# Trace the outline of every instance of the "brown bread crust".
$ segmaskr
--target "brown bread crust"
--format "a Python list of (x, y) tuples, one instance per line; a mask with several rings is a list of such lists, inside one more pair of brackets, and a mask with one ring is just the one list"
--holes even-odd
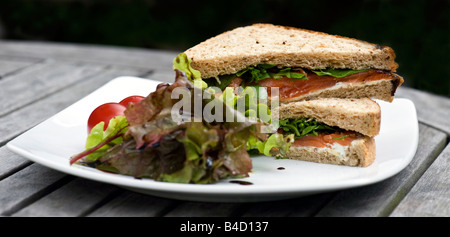
[(380, 69), (395, 72), (398, 66), (395, 62), (395, 54), (391, 47), (378, 45), (355, 39), (302, 29), (292, 27), (278, 26), (270, 24), (256, 24), (246, 27), (240, 27), (213, 37), (189, 49), (185, 52), (192, 61), (191, 66), (201, 72), (203, 78), (216, 77), (220, 75), (233, 74), (247, 67), (263, 63), (273, 64), (279, 67), (299, 67), (307, 69), (339, 68), (346, 69)]
[(324, 98), (315, 100), (294, 102), (280, 105), (278, 109), (279, 117), (280, 120), (287, 119), (311, 118), (324, 123), (330, 126), (336, 126), (343, 129), (360, 133), (367, 136), (373, 137), (379, 134), (381, 121), (381, 110), (379, 104), (369, 98), (357, 99)]

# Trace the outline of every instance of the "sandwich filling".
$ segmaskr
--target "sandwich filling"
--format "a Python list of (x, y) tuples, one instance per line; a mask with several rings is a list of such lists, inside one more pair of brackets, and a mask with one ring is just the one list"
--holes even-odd
[(337, 144), (344, 146), (350, 146), (352, 142), (357, 139), (362, 137), (363, 135), (357, 132), (352, 131), (348, 131), (337, 127), (332, 127), (325, 124), (312, 119), (303, 118), (301, 119), (290, 119), (280, 120), (280, 127), (277, 133), (286, 134), (294, 134), (294, 141), (291, 146), (295, 147), (299, 147), (301, 146), (306, 147), (331, 148)]
[(304, 146), (302, 147), (332, 148), (336, 144), (343, 146), (350, 146), (352, 142), (362, 135), (354, 132), (346, 131), (345, 132), (333, 133), (331, 134), (321, 133), (316, 136), (312, 135), (307, 135), (300, 138), (295, 139), (294, 143), (292, 145), (293, 147), (297, 147)]
[[(294, 98), (316, 91), (333, 87), (339, 83), (359, 83), (375, 81), (387, 79), (396, 79), (396, 75), (393, 73), (381, 70), (375, 70), (370, 70), (362, 71), (342, 77), (336, 77), (329, 75), (320, 75), (313, 72), (305, 70), (307, 80), (294, 80), (284, 77), (280, 79), (276, 79), (270, 78), (259, 81), (258, 85), (269, 88), (274, 87), (279, 87), (279, 100), (282, 101)], [(268, 90), (269, 95), (270, 97), (270, 90)], [(395, 91), (390, 93), (395, 93)]]
[[(373, 82), (383, 80), (391, 80), (393, 84), (391, 95), (395, 94), (395, 90), (402, 82), (402, 78), (393, 72), (383, 70), (373, 69), (354, 70), (348, 69), (332, 69), (310, 70), (299, 68), (286, 68), (280, 69), (270, 64), (260, 64), (255, 67), (251, 66), (235, 74), (231, 75), (220, 76), (216, 78), (203, 79), (210, 86), (215, 86), (222, 89), (226, 87), (251, 86), (259, 86), (269, 88), (274, 87), (279, 88), (279, 101), (285, 101), (308, 94), (309, 93), (329, 88), (344, 83), (351, 84)], [(269, 97), (270, 97), (270, 91), (268, 88)]]

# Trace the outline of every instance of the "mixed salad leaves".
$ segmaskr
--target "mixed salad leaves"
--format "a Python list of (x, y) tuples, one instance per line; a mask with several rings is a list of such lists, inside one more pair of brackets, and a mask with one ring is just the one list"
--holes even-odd
[[(255, 141), (251, 145), (263, 150), (265, 145), (278, 149), (287, 147), (282, 140), (274, 142), (278, 139), (265, 140), (258, 131), (260, 123), (256, 118), (246, 117), (220, 98), (212, 96), (204, 100), (202, 104), (206, 106), (209, 102), (222, 103), (226, 112), (234, 117), (236, 122), (206, 122), (203, 117), (179, 122), (172, 120), (171, 109), (178, 99), (171, 99), (171, 92), (176, 88), (185, 88), (193, 94), (206, 92), (194, 84), (183, 71), (176, 69), (176, 79), (173, 84), (163, 83), (158, 85), (156, 91), (138, 102), (128, 104), (122, 115), (119, 111), (117, 116), (111, 118), (105, 127), (105, 121), (100, 122), (90, 130), (86, 140), (86, 150), (72, 157), (70, 163), (75, 163), (90, 166), (104, 171), (128, 175), (138, 178), (150, 178), (158, 181), (202, 184), (213, 183), (225, 178), (247, 177), (252, 169), (252, 163), (248, 150), (249, 140)], [(190, 117), (196, 116), (195, 112), (183, 110), (181, 116)]]
[[(303, 119), (279, 121), (279, 132), (274, 127), (272, 133), (262, 132), (262, 127), (271, 123), (271, 108), (261, 101), (267, 101), (267, 92), (261, 90), (253, 83), (266, 78), (278, 78), (287, 77), (296, 80), (307, 80), (306, 75), (298, 70), (289, 68), (279, 69), (269, 64), (262, 64), (242, 70), (234, 75), (221, 76), (220, 81), (214, 79), (202, 79), (200, 72), (190, 66), (191, 60), (183, 53), (173, 60), (173, 68), (177, 74), (173, 84), (160, 83), (155, 90), (146, 97), (138, 96), (130, 96), (117, 103), (107, 103), (99, 106), (92, 113), (88, 122), (88, 134), (85, 146), (85, 150), (71, 158), (70, 164), (81, 164), (109, 172), (128, 175), (138, 178), (150, 178), (158, 181), (202, 184), (213, 183), (226, 178), (247, 177), (253, 168), (250, 154), (262, 154), (279, 158), (284, 158), (295, 138), (310, 134), (315, 135), (319, 132), (326, 131), (332, 132), (335, 128), (313, 121)], [(202, 106), (212, 103), (221, 104), (224, 111), (223, 116), (231, 114), (234, 119), (230, 122), (209, 122), (191, 110), (182, 110), (180, 114), (183, 120), (173, 120), (171, 109), (180, 100), (170, 97), (175, 88), (182, 88), (189, 91), (190, 96), (206, 93), (212, 96), (202, 96)], [(329, 70), (313, 71), (319, 75), (330, 75), (338, 77), (353, 74), (357, 71)], [(243, 77), (246, 82), (240, 92), (228, 86), (235, 77)], [(237, 108), (242, 100), (245, 106), (243, 114)], [(222, 93), (217, 94), (217, 87)]]

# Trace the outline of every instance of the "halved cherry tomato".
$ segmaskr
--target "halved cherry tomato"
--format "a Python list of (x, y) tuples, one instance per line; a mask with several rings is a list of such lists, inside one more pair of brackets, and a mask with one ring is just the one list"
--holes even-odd
[(126, 108), (125, 106), (119, 103), (105, 103), (96, 108), (91, 114), (88, 120), (88, 126), (87, 124), (88, 132), (89, 133), (90, 133), (93, 127), (102, 121), (105, 122), (104, 127), (104, 131), (107, 128), (110, 120), (111, 119), (116, 116), (123, 115)]
[(126, 98), (125, 98), (121, 101), (119, 103), (126, 107), (127, 107), (128, 103), (136, 103), (144, 99), (146, 97), (140, 96), (134, 95), (136, 96), (130, 96)]

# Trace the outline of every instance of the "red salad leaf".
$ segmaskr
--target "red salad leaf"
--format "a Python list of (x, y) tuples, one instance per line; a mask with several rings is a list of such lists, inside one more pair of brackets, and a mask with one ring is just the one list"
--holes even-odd
[[(204, 92), (193, 86), (183, 71), (176, 70), (176, 81), (170, 85), (165, 83), (158, 85), (157, 89), (143, 100), (134, 104), (129, 104), (125, 112), (129, 125), (124, 141), (107, 150), (103, 156), (89, 165), (105, 171), (129, 175), (139, 178), (151, 178), (159, 181), (189, 183), (213, 183), (221, 179), (229, 177), (246, 177), (252, 168), (252, 163), (247, 151), (247, 142), (252, 131), (257, 122), (249, 119), (213, 96), (202, 99), (202, 107), (209, 103), (216, 104), (223, 103), (223, 116), (230, 113), (236, 122), (208, 122), (202, 117), (199, 121), (189, 120), (181, 122), (172, 121), (171, 112), (172, 107), (179, 99), (171, 99), (171, 92), (178, 87), (185, 88), (190, 91), (191, 96)], [(183, 111), (183, 116), (194, 116), (193, 111)]]

